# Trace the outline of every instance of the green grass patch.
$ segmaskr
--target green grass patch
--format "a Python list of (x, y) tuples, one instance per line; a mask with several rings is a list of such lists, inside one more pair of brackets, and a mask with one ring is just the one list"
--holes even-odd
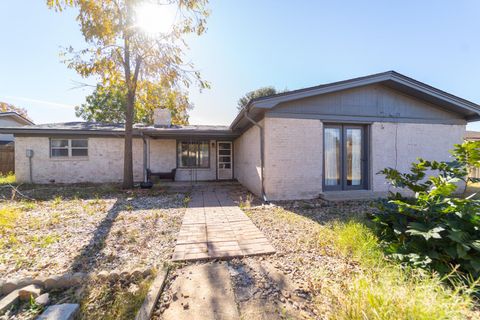
[(359, 221), (352, 220), (347, 222), (335, 222), (331, 229), (334, 235), (333, 244), (340, 254), (359, 263), (361, 271), (346, 281), (346, 286), (340, 292), (332, 292), (337, 303), (332, 319), (464, 319), (473, 307), (474, 303), (472, 296), (476, 283), (469, 286), (457, 283), (452, 287), (446, 284), (438, 275), (419, 269), (406, 268), (397, 263), (386, 260), (378, 240), (373, 231)]
[(17, 244), (18, 240), (15, 235), (14, 229), (19, 218), (21, 213), (20, 209), (10, 206), (6, 206), (0, 209), (0, 249), (1, 249), (13, 246)]
[[(356, 266), (346, 277), (337, 277), (330, 275), (327, 270), (317, 270), (318, 278), (311, 281), (319, 281), (315, 287), (320, 288), (313, 299), (319, 304), (325, 303), (325, 299), (332, 301), (331, 312), (328, 317), (337, 320), (356, 319), (360, 320), (371, 319), (464, 319), (472, 316), (474, 307), (477, 307), (473, 294), (478, 287), (478, 283), (472, 282), (468, 285), (460, 281), (452, 283), (434, 273), (420, 269), (405, 267), (397, 262), (387, 260), (377, 237), (361, 218), (348, 221), (333, 221), (322, 224), (313, 223), (309, 218), (283, 209), (274, 209), (273, 214), (293, 227), (303, 231), (304, 235), (300, 241), (303, 248), (315, 251), (323, 255), (336, 256), (340, 259)], [(452, 275), (453, 279), (458, 275)]]

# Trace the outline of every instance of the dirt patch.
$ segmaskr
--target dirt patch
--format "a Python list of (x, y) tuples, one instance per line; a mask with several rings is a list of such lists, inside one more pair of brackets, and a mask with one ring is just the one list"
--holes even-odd
[(185, 195), (161, 192), (155, 194), (143, 192), (115, 192), (111, 190), (107, 193), (98, 194), (98, 189), (88, 189), (91, 193), (73, 188), (64, 196), (51, 186), (49, 195), (45, 189), (41, 191), (41, 200), (0, 201), (1, 217), (5, 217), (6, 225), (0, 232), (0, 278), (34, 277), (80, 271), (85, 272), (119, 269), (132, 269), (136, 267), (151, 267), (168, 260), (173, 251), (176, 235), (180, 227), (184, 209)]

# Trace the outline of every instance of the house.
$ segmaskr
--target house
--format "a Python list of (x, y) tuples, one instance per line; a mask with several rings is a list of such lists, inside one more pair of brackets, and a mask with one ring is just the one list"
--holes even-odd
[(470, 141), (479, 141), (480, 139), (480, 132), (478, 131), (466, 131), (464, 137), (465, 140)]
[[(19, 114), (15, 112), (0, 112), (0, 127), (14, 127), (28, 125), (33, 125), (34, 123), (28, 119)], [(8, 144), (14, 141), (14, 135), (10, 133), (5, 134), (0, 134), (0, 145)]]
[[(480, 106), (390, 70), (382, 73), (278, 94), (253, 100), (240, 112), (229, 126), (182, 126), (170, 125), (170, 114), (159, 108), (155, 113), (153, 126), (136, 125), (134, 129), (133, 156), (134, 177), (138, 182), (146, 179), (146, 169), (156, 172), (168, 172), (176, 168), (176, 181), (227, 180), (236, 179), (254, 193), (269, 200), (305, 199), (336, 194), (351, 196), (362, 192), (374, 195), (384, 194), (389, 188), (383, 176), (376, 174), (384, 167), (393, 167), (405, 172), (416, 158), (447, 160), (453, 144), (463, 141), (467, 122), (480, 120)], [(0, 133), (14, 133), (16, 140), (16, 157), (17, 179), (22, 182), (31, 180), (36, 183), (109, 182), (121, 181), (123, 174), (123, 125), (80, 122), (73, 122), (0, 129)], [(29, 158), (27, 150), (32, 150), (33, 157)]]
[[(15, 171), (14, 148), (14, 135), (10, 133), (6, 133), (4, 134), (0, 133), (0, 175), (8, 174)], [(33, 122), (18, 113), (8, 111), (10, 112), (0, 112), (0, 127), (15, 127), (27, 125), (33, 125)]]

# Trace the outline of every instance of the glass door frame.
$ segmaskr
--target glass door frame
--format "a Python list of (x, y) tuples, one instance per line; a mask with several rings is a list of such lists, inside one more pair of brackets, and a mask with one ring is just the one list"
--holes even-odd
[[(347, 123), (324, 123), (323, 128), (323, 177), (322, 186), (324, 191), (332, 191), (361, 190), (368, 189), (369, 183), (369, 167), (368, 138), (369, 127), (363, 124)], [(326, 176), (325, 165), (325, 129), (329, 128), (340, 129), (340, 185), (325, 185)], [(361, 164), (360, 168), (361, 172), (361, 183), (358, 185), (347, 185), (347, 149), (346, 145), (347, 139), (347, 129), (360, 129), (362, 141), (361, 150)]]

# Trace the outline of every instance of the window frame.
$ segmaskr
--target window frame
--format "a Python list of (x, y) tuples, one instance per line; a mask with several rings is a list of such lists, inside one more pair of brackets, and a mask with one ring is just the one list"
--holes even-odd
[[(60, 137), (62, 138), (50, 138), (49, 140), (50, 142), (49, 155), (51, 159), (83, 159), (88, 158), (89, 154), (89, 139), (87, 138), (66, 138)], [(53, 147), (53, 143), (52, 142), (56, 140), (66, 140), (67, 142), (67, 146), (63, 147)], [(76, 141), (77, 140), (82, 140), (86, 141), (86, 147), (73, 147), (72, 141)], [(63, 155), (57, 156), (53, 155), (53, 150), (67, 150), (67, 155)], [(72, 149), (73, 150), (86, 150), (87, 154), (85, 155), (73, 155)]]
[[(191, 141), (181, 140), (177, 140), (176, 153), (176, 164), (177, 169), (210, 169), (211, 165), (210, 160), (211, 162), (210, 149), (210, 140), (199, 140)], [(196, 145), (196, 150), (195, 161), (197, 165), (191, 166), (183, 166), (181, 157), (182, 157), (181, 147), (185, 142), (188, 146), (187, 150), (190, 150), (190, 145)], [(200, 160), (200, 153), (202, 144), (207, 144), (207, 161), (208, 165), (204, 166), (198, 165)], [(188, 153), (191, 151), (187, 151)], [(189, 157), (189, 155), (186, 156)]]

